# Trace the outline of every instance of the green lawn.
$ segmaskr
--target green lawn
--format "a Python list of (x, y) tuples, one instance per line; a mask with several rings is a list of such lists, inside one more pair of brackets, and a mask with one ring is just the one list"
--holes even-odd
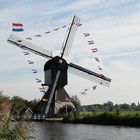
[[(120, 112), (120, 116), (125, 116), (129, 115), (133, 116), (137, 114), (138, 115), (139, 114), (140, 116), (140, 111), (120, 111), (119, 114)], [(80, 112), (81, 117), (82, 116), (89, 115), (99, 115), (105, 112), (106, 111), (98, 111), (94, 112)], [(110, 111), (106, 113), (112, 114), (116, 114), (116, 111)]]

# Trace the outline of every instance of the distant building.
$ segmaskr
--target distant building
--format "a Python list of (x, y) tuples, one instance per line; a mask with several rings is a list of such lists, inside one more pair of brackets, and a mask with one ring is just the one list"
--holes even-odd
[(28, 120), (31, 119), (34, 114), (32, 110), (30, 108), (26, 108), (21, 110), (19, 115), (21, 119), (22, 117), (24, 120)]

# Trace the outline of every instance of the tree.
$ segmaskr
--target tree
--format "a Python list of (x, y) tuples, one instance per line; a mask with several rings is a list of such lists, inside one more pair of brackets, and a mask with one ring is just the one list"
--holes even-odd
[(79, 98), (78, 99), (77, 95), (74, 96), (73, 97), (72, 95), (71, 100), (74, 105), (76, 109), (76, 110), (74, 114), (75, 114), (75, 118), (79, 117), (79, 113), (81, 109), (81, 104)]
[(71, 100), (75, 107), (77, 111), (80, 111), (81, 107), (81, 104), (79, 98), (78, 99), (77, 95), (74, 96), (73, 97), (72, 95)]
[(108, 101), (108, 102), (103, 104), (107, 110), (112, 111), (113, 111), (113, 106), (114, 106), (112, 101)]
[(17, 111), (21, 111), (23, 109), (28, 107), (28, 101), (18, 96), (13, 96), (11, 100), (12, 106), (12, 108), (16, 109)]
[(33, 101), (28, 102), (28, 107), (34, 112), (36, 112), (39, 102), (39, 100), (35, 99), (31, 100)]
[(120, 109), (127, 110), (131, 109), (130, 108), (130, 105), (125, 103), (124, 104), (120, 104)]
[(64, 106), (58, 110), (58, 114), (69, 114), (74, 111), (74, 110), (73, 106), (69, 105), (66, 105)]
[(130, 107), (132, 110), (136, 110), (137, 108), (136, 104), (135, 103), (131, 103)]

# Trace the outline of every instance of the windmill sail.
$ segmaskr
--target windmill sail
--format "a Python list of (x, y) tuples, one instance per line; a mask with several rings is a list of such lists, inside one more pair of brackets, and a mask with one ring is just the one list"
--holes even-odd
[[(64, 86), (67, 85), (67, 69), (72, 73), (76, 75), (92, 81), (105, 86), (109, 86), (112, 80), (108, 78), (101, 74), (96, 73), (79, 66), (72, 63), (68, 64), (63, 58), (63, 56), (68, 56), (70, 52), (71, 47), (78, 27), (82, 24), (80, 24), (80, 20), (81, 19), (76, 16), (74, 16), (71, 24), (69, 29), (68, 30), (62, 49), (61, 56), (57, 56), (53, 57), (51, 52), (46, 50), (46, 49), (38, 47), (38, 46), (28, 42), (26, 40), (31, 40), (31, 38), (22, 39), (14, 35), (10, 35), (7, 41), (12, 44), (24, 50), (30, 51), (36, 54), (46, 58), (50, 58), (52, 59), (48, 60), (44, 66), (45, 78), (45, 83), (44, 85), (48, 86), (48, 90), (46, 91), (42, 89), (40, 90), (45, 93), (42, 99), (39, 104), (37, 111), (44, 114), (44, 113), (49, 116), (50, 115), (54, 115), (55, 111), (55, 105), (56, 101), (59, 102), (66, 102), (66, 100), (70, 102), (71, 102), (70, 97), (69, 99), (64, 89)], [(40, 79), (36, 78), (36, 80), (38, 83), (42, 82)], [(32, 68), (33, 73), (37, 73), (37, 70), (33, 69)], [(25, 51), (24, 54), (28, 56), (29, 53)], [(91, 41), (88, 43), (92, 44), (95, 42)], [(36, 37), (40, 37), (42, 35), (36, 35)], [(45, 34), (50, 33), (50, 31), (46, 32), (45, 33)], [(31, 65), (32, 61), (28, 61)], [(58, 28), (57, 28), (53, 30), (58, 30)], [(90, 34), (86, 34), (87, 36)], [(94, 52), (96, 51), (98, 50), (94, 50)], [(65, 27), (64, 25), (62, 28)], [(93, 47), (92, 52), (94, 48)]]
[(64, 41), (64, 44), (62, 48), (62, 52), (61, 57), (63, 57), (63, 55), (66, 56), (68, 56), (70, 52), (71, 47), (76, 33), (78, 27), (80, 23), (80, 18), (76, 16), (74, 16), (70, 27), (66, 37)]
[(74, 64), (72, 63), (68, 64), (69, 68), (68, 66), (68, 71), (73, 74), (84, 78), (86, 79), (97, 83), (108, 87), (110, 86), (111, 79), (108, 78), (101, 74), (96, 74), (98, 73), (93, 72), (82, 67)]
[(8, 39), (7, 41), (10, 43), (19, 47), (22, 49), (30, 51), (38, 55), (49, 58), (52, 58), (52, 53), (47, 50), (43, 48), (38, 47), (38, 46), (28, 42), (16, 36), (11, 34)]

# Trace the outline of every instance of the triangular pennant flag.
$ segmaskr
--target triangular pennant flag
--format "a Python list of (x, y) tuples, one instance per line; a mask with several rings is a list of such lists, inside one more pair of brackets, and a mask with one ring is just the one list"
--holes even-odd
[(24, 52), (23, 51), (24, 55), (29, 55), (29, 52)]
[(83, 95), (86, 95), (85, 91), (84, 91), (80, 93)]
[(60, 28), (64, 28), (68, 25), (65, 25)]
[(32, 38), (30, 37), (25, 38), (28, 40), (32, 40)]
[(97, 85), (96, 85), (91, 88), (94, 90), (97, 88)]
[(98, 62), (100, 62), (99, 58), (95, 57), (95, 60)]
[(78, 27), (83, 25), (80, 23), (79, 22)]
[(86, 37), (90, 35), (89, 33), (83, 33), (84, 37)]
[(21, 40), (17, 40), (18, 43), (19, 41), (19, 43), (23, 41)]
[(85, 91), (88, 91), (90, 89), (85, 89)]
[(59, 30), (59, 28), (54, 28), (56, 29), (52, 29), (55, 31)]
[(93, 42), (95, 41), (91, 40), (87, 42), (90, 44), (88, 45), (91, 45), (95, 43)]
[(41, 35), (35, 35), (35, 37), (41, 37)]
[(43, 82), (40, 80), (40, 79), (36, 78), (37, 83)]
[(34, 64), (34, 62), (29, 60), (28, 61), (29, 64)]
[(36, 69), (32, 69), (33, 74), (34, 73), (37, 73), (37, 70)]
[(99, 70), (101, 70), (103, 69), (99, 66), (98, 65)]
[(51, 32), (49, 31), (48, 31), (43, 34), (47, 34)]
[(45, 92), (45, 89), (43, 88), (39, 88), (40, 92)]
[(93, 53), (97, 52), (99, 50), (97, 48), (93, 48), (91, 49)]

